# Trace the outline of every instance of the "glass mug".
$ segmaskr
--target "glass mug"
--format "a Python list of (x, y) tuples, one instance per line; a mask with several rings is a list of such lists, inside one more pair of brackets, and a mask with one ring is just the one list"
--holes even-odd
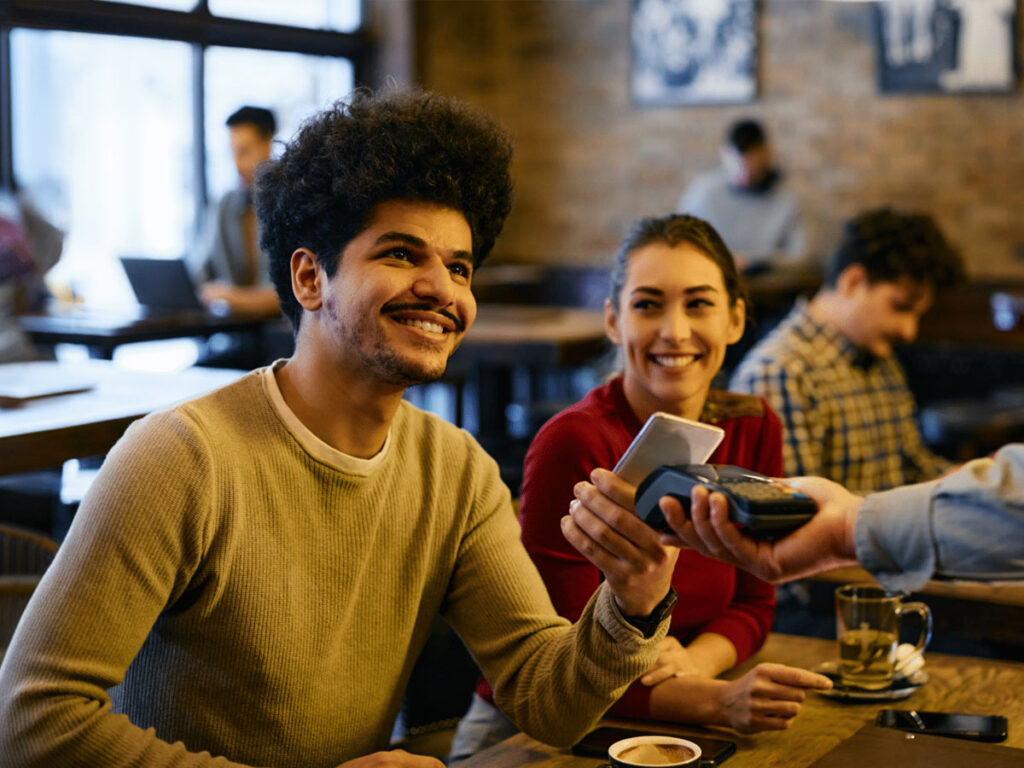
[(901, 619), (906, 614), (917, 614), (922, 622), (921, 632), (913, 652), (900, 661), (899, 668), (921, 655), (930, 640), (932, 632), (932, 617), (928, 606), (922, 603), (902, 603), (900, 596), (887, 595), (883, 589), (874, 584), (849, 584), (836, 589), (836, 615), (839, 652), (839, 673), (842, 684), (869, 690), (880, 690), (891, 686), (897, 669), (896, 657)]

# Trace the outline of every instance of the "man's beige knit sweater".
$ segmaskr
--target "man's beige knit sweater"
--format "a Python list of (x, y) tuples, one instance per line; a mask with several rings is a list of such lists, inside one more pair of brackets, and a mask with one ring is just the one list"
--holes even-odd
[(324, 768), (385, 747), (404, 687), (435, 613), (449, 619), (495, 687), (497, 703), (527, 732), (553, 744), (576, 740), (655, 658), (662, 631), (648, 641), (622, 620), (606, 587), (598, 591), (577, 626), (557, 618), (538, 575), (520, 544), (517, 523), (495, 465), (467, 433), (402, 402), (382, 451), (367, 461), (341, 454), (319, 440), (287, 409), (270, 368), (252, 373), (216, 393), (137, 422), (112, 451), (20, 624), (0, 672), (0, 766), (84, 767), (237, 765)]

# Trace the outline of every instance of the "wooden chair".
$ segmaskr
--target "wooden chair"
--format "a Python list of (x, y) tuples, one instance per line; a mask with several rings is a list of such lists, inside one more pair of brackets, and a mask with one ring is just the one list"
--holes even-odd
[(0, 651), (6, 649), (23, 612), (42, 575), (55, 557), (58, 547), (56, 542), (43, 535), (9, 525), (0, 525)]

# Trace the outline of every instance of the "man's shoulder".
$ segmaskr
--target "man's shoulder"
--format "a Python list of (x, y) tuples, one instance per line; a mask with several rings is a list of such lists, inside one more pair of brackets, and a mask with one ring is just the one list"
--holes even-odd
[(807, 339), (788, 317), (749, 350), (741, 362), (739, 368), (761, 367), (782, 368), (809, 366), (814, 358), (813, 350)]
[(149, 429), (162, 429), (174, 424), (187, 431), (202, 431), (214, 436), (222, 435), (226, 426), (251, 424), (255, 406), (265, 399), (261, 381), (261, 370), (255, 370), (243, 375), (236, 380), (198, 397), (153, 413), (140, 420), (139, 424)]
[(726, 180), (720, 169), (716, 169), (698, 173), (686, 187), (682, 197), (682, 201), (699, 202), (709, 197), (718, 195), (728, 190)]
[(217, 203), (222, 210), (243, 211), (248, 207), (249, 201), (249, 193), (244, 189), (236, 188), (230, 190), (223, 195)]

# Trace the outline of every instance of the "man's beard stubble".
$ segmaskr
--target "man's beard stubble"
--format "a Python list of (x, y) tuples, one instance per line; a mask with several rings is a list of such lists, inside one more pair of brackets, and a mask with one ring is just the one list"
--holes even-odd
[(325, 308), (336, 327), (342, 327), (342, 343), (343, 347), (356, 353), (361, 361), (365, 375), (394, 386), (405, 388), (437, 381), (444, 375), (447, 365), (447, 358), (439, 364), (428, 368), (410, 360), (405, 359), (389, 346), (384, 332), (380, 325), (373, 323), (367, 323), (366, 332), (361, 332), (360, 327), (341, 324), (334, 302), (325, 302)]

